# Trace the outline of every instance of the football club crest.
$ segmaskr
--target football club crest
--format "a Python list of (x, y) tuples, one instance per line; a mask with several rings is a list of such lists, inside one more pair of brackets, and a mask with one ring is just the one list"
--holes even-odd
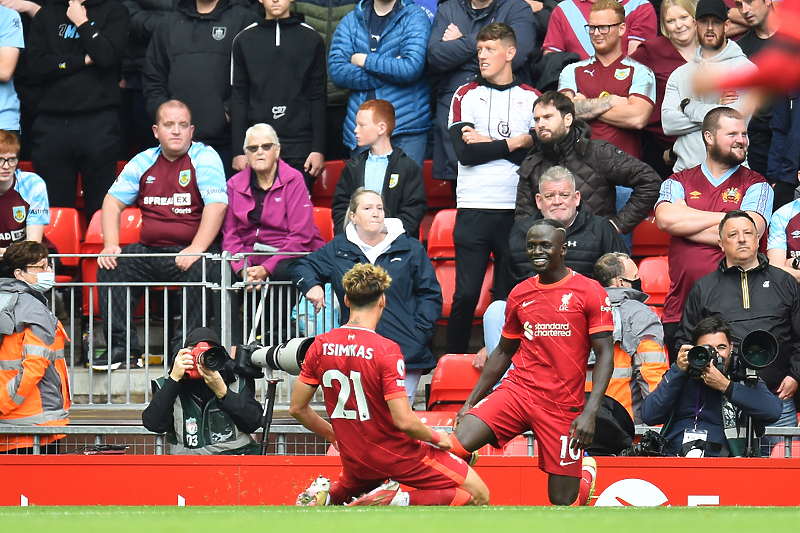
[(738, 188), (732, 187), (725, 190), (722, 195), (723, 202), (728, 203), (730, 202), (737, 203), (741, 200), (741, 194)]
[(188, 435), (193, 435), (197, 434), (198, 428), (196, 418), (192, 417), (186, 419), (185, 428), (186, 426), (186, 431)]
[(614, 77), (619, 81), (623, 81), (623, 80), (627, 79), (630, 74), (630, 66), (629, 68), (621, 69), (616, 69), (615, 72)]
[(16, 222), (21, 223), (25, 221), (26, 217), (26, 210), (24, 206), (13, 206), (13, 217)]
[(226, 27), (213, 27), (212, 32), (212, 36), (215, 40), (220, 41), (225, 38), (226, 32)]
[(502, 120), (498, 123), (497, 130), (500, 135), (505, 138), (509, 138), (511, 131), (509, 123)]
[(395, 188), (398, 183), (399, 179), (399, 174), (390, 174), (389, 184), (389, 188)]
[(184, 170), (180, 172), (179, 177), (179, 184), (183, 187), (185, 187), (190, 183), (191, 179), (191, 171), (189, 170)]
[(517, 112), (520, 113), (524, 113), (526, 110), (526, 106), (527, 108), (526, 102), (522, 100), (516, 100), (514, 103), (514, 107)]

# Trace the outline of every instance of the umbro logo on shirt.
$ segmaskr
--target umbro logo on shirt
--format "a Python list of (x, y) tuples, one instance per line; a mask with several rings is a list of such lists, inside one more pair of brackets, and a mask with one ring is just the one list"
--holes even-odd
[(146, 178), (146, 184), (152, 184), (154, 183), (156, 179), (154, 176), (151, 175)]
[(792, 238), (797, 239), (795, 238), (800, 238), (800, 230), (796, 230), (791, 233)]

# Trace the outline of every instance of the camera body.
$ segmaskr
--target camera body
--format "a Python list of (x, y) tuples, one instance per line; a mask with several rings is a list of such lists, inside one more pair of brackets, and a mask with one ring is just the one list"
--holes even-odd
[(189, 379), (203, 379), (197, 367), (202, 365), (206, 370), (213, 371), (221, 371), (231, 360), (226, 350), (219, 346), (211, 346), (206, 342), (199, 342), (190, 353), (192, 357), (192, 368), (186, 371), (185, 377)]
[(700, 345), (698, 346), (693, 346), (689, 351), (687, 355), (687, 360), (689, 367), (686, 373), (695, 378), (699, 378), (703, 374), (703, 369), (710, 365), (717, 367), (720, 372), (724, 373), (725, 361), (719, 355), (716, 349), (710, 345)]

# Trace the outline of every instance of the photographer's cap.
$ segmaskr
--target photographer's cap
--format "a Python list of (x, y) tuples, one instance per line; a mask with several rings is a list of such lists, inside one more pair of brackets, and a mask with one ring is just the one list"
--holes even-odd
[(185, 339), (184, 348), (187, 348), (191, 346), (195, 346), (200, 342), (206, 342), (211, 346), (221, 346), (219, 338), (214, 331), (206, 327), (199, 327), (190, 332)]
[(728, 20), (728, 8), (723, 0), (700, 0), (696, 5), (695, 21), (705, 16), (712, 15), (724, 22)]

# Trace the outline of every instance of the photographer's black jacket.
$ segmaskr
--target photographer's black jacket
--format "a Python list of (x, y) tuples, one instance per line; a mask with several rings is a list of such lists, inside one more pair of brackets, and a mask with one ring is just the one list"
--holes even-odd
[(800, 285), (791, 275), (780, 269), (770, 265), (764, 255), (758, 254), (759, 265), (746, 272), (738, 267), (728, 267), (723, 257), (716, 270), (697, 281), (691, 289), (686, 302), (676, 339), (676, 353), (682, 344), (691, 344), (691, 332), (698, 322), (707, 316), (714, 316), (729, 324), (735, 349), (747, 333), (759, 329), (769, 331), (777, 340), (779, 347), (778, 356), (772, 364), (759, 372), (759, 377), (763, 379), (770, 391), (775, 392), (784, 378), (789, 374), (800, 383)]

